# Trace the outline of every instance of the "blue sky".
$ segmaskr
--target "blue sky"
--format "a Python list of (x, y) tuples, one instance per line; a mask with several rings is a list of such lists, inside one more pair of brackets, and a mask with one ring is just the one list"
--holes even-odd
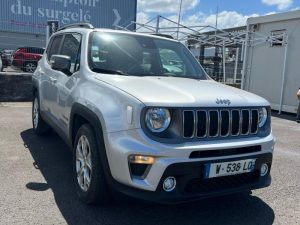
[[(182, 24), (189, 25), (212, 25), (215, 23), (216, 11), (217, 5), (219, 9), (219, 27), (222, 28), (245, 25), (247, 18), (255, 16), (259, 16), (269, 14), (283, 12), (300, 9), (300, 0), (183, 0), (182, 15)], [(177, 20), (180, 0), (138, 0), (138, 12), (137, 21), (143, 23), (144, 23), (159, 14), (173, 20)]]
[[(295, 8), (300, 6), (300, 0), (295, 1), (291, 1), (290, 0), (291, 4), (282, 10), (278, 10), (278, 4), (271, 5), (267, 5), (261, 0), (202, 0), (197, 4), (199, 5), (189, 12), (193, 13), (198, 10), (208, 13), (213, 13), (216, 11), (216, 7), (219, 6), (219, 10), (222, 11), (236, 11), (243, 14), (265, 14), (270, 12), (281, 11), (287, 11), (290, 9)], [(280, 1), (282, 2), (288, 2), (290, 1)]]

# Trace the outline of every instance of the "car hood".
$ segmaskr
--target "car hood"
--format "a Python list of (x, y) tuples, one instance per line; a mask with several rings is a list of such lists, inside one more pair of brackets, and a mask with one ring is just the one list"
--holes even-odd
[(133, 76), (103, 75), (95, 75), (96, 79), (97, 79), (107, 83), (124, 91), (143, 102), (147, 106), (178, 107), (222, 107), (229, 106), (226, 100), (230, 100), (230, 106), (266, 106), (270, 104), (265, 99), (253, 94), (242, 90), (218, 83), (212, 80), (199, 80), (175, 77), (155, 77), (149, 76), (141, 77)]

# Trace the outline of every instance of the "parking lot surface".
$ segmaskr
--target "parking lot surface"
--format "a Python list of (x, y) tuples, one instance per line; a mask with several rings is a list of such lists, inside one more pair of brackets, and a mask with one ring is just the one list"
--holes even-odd
[(273, 131), (277, 139), (272, 170), (273, 183), (269, 188), (253, 191), (251, 195), (247, 193), (205, 200), (197, 202), (172, 206), (158, 205), (138, 202), (131, 199), (123, 199), (106, 206), (86, 206), (80, 203), (77, 198), (71, 176), (72, 167), (71, 163), (72, 157), (71, 153), (61, 139), (53, 132), (46, 137), (38, 137), (33, 134), (31, 123), (31, 103), (0, 103), (0, 224), (76, 224), (135, 225), (158, 224), (185, 225), (203, 224), (216, 225), (220, 224), (249, 225), (287, 224), (292, 225), (300, 224), (300, 125), (288, 118), (272, 117)]
[(24, 73), (21, 69), (13, 66), (9, 66), (5, 68), (4, 67), (3, 72), (9, 73), (7, 74), (12, 73)]

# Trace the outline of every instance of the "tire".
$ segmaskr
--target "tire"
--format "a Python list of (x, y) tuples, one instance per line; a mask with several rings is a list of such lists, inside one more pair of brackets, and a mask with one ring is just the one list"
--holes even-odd
[(32, 123), (33, 129), (35, 134), (39, 136), (45, 135), (50, 129), (50, 128), (42, 118), (40, 112), (40, 108), (38, 95), (36, 94), (34, 94), (32, 105)]
[(79, 198), (83, 203), (88, 204), (105, 204), (109, 203), (111, 199), (111, 195), (108, 188), (100, 158), (100, 151), (104, 150), (106, 149), (99, 149), (96, 141), (94, 132), (92, 128), (89, 124), (83, 124), (79, 129), (76, 135), (74, 146), (73, 167), (74, 179), (76, 186), (76, 191)]
[(35, 62), (26, 62), (24, 65), (24, 72), (31, 73), (33, 73), (36, 69), (37, 66)]

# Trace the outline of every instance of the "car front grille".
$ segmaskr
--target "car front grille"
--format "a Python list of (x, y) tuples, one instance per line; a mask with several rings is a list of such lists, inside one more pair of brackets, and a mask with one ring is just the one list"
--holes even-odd
[(211, 109), (207, 110), (182, 110), (183, 118), (183, 137), (188, 139), (195, 138), (207, 138), (235, 136), (250, 135), (256, 134), (258, 132), (258, 128), (259, 116), (258, 109)]

